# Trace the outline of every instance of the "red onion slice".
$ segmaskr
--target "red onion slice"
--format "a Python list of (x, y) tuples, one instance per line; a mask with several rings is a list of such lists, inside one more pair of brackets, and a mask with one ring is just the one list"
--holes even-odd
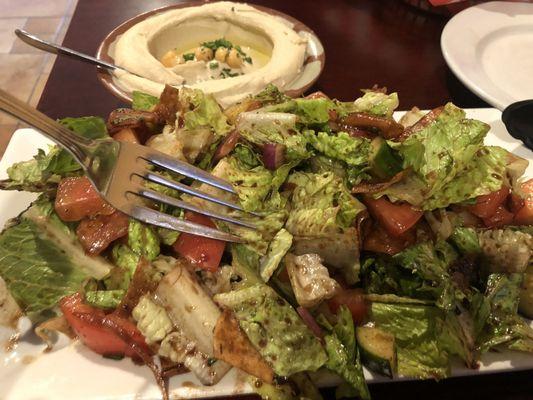
[(313, 333), (317, 338), (323, 339), (324, 335), (322, 330), (309, 311), (305, 308), (300, 306), (296, 309), (298, 313), (307, 326)]
[(263, 160), (265, 167), (271, 170), (275, 170), (283, 164), (285, 160), (285, 152), (286, 148), (284, 145), (276, 143), (268, 143), (263, 146)]

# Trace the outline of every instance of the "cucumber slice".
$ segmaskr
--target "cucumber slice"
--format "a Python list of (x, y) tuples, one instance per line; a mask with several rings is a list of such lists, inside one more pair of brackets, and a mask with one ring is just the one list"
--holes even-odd
[(363, 327), (356, 327), (356, 338), (358, 343), (363, 364), (371, 370), (381, 374), (392, 378), (397, 370), (397, 365), (395, 339), (393, 335), (375, 327)]
[(390, 178), (402, 170), (402, 160), (394, 153), (392, 149), (382, 137), (377, 137), (372, 140), (371, 144), (372, 148), (370, 158), (370, 165), (371, 167), (370, 172), (375, 176), (382, 179), (386, 179)]

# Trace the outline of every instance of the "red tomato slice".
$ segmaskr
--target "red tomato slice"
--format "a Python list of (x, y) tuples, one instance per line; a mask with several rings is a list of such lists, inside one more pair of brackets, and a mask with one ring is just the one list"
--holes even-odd
[(64, 221), (78, 221), (88, 216), (94, 216), (99, 214), (108, 215), (116, 210), (104, 200), (95, 189), (87, 177), (72, 177), (62, 179), (59, 183), (55, 201), (55, 209), (60, 218)]
[(90, 306), (83, 302), (83, 297), (80, 292), (72, 295), (64, 297), (60, 302), (60, 308), (68, 323), (83, 343), (92, 350), (99, 354), (106, 356), (124, 356), (133, 358), (137, 360), (142, 359), (139, 353), (147, 355), (151, 355), (151, 351), (146, 343), (144, 337), (138, 330), (135, 325), (128, 320), (112, 314), (106, 315), (103, 311)]
[(351, 313), (355, 325), (361, 325), (365, 323), (368, 315), (368, 303), (364, 297), (364, 292), (360, 289), (342, 289), (337, 292), (337, 294), (328, 301), (328, 304), (330, 311), (336, 314), (341, 305), (347, 306)]
[(521, 225), (533, 225), (533, 179), (531, 179), (526, 182), (522, 184), (521, 188), (525, 195), (524, 204), (522, 208), (515, 213), (514, 219), (514, 223)]
[(397, 204), (393, 203), (382, 197), (375, 199), (368, 195), (363, 195), (363, 201), (368, 208), (372, 216), (393, 236), (399, 236), (414, 226), (422, 216), (423, 212), (414, 208), (409, 203)]
[(119, 238), (125, 236), (128, 232), (129, 220), (128, 216), (118, 211), (110, 215), (99, 215), (93, 218), (87, 218), (81, 221), (76, 231), (79, 241), (87, 252), (92, 255), (99, 254), (108, 247), (110, 243)]
[[(225, 247), (225, 242), (218, 240), (195, 235), (186, 233), (181, 233), (177, 240), (173, 245), (174, 250), (193, 264), (198, 267), (212, 272), (216, 271), (220, 263)], [(186, 212), (185, 217), (188, 221), (207, 226), (213, 228), (217, 228), (210, 218), (193, 212)]]
[(492, 215), (486, 218), (483, 218), (483, 221), (486, 227), (491, 228), (496, 228), (511, 224), (513, 221), (513, 214), (506, 209), (503, 205), (500, 205)]
[(401, 235), (395, 236), (390, 235), (389, 233), (378, 224), (375, 223), (364, 238), (363, 245), (363, 250), (392, 255), (397, 254), (409, 246), (415, 243), (416, 239), (413, 230), (409, 230)]
[(476, 204), (466, 207), (466, 209), (475, 215), (481, 218), (486, 218), (491, 216), (495, 213), (499, 206), (503, 204), (507, 198), (510, 192), (510, 188), (505, 186), (499, 190), (485, 195), (478, 196), (476, 200)]

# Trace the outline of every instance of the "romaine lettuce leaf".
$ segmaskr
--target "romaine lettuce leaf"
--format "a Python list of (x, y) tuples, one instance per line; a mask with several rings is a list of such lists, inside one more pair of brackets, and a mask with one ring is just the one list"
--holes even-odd
[(116, 289), (114, 290), (93, 290), (85, 292), (85, 299), (88, 304), (95, 307), (105, 309), (115, 309), (120, 303), (126, 291), (122, 289)]
[(424, 242), (410, 247), (394, 256), (402, 267), (412, 271), (412, 273), (419, 276), (425, 284), (427, 281), (430, 285), (424, 285), (416, 290), (431, 294), (435, 301), (438, 307), (446, 311), (454, 310), (457, 304), (462, 302), (467, 296), (454, 282), (451, 278), (448, 269), (451, 264), (459, 257), (451, 245), (444, 241), (440, 240), (434, 244), (430, 242)]
[(66, 127), (75, 133), (87, 139), (97, 139), (104, 138), (108, 137), (108, 134), (105, 122), (101, 117), (89, 116), (84, 117), (71, 117), (60, 119), (58, 122)]
[[(5, 190), (15, 190), (37, 192), (50, 192), (54, 191), (60, 179), (65, 176), (78, 175), (82, 172), (82, 168), (67, 151), (55, 146), (50, 146), (47, 153), (40, 148), (32, 160), (16, 163), (9, 167), (7, 171), (9, 179), (0, 181), (0, 189)], [(58, 121), (78, 135), (90, 139), (102, 138), (107, 136), (107, 130), (104, 121), (98, 117), (83, 117), (79, 118), (66, 118)]]
[(307, 159), (311, 154), (306, 148), (307, 142), (303, 135), (297, 134), (298, 130), (297, 125), (297, 115), (286, 112), (265, 112), (258, 110), (240, 114), (236, 127), (242, 137), (249, 142), (259, 146), (269, 143), (276, 143), (286, 146), (286, 159), (290, 161)]
[(159, 238), (153, 228), (134, 219), (130, 219), (128, 230), (128, 244), (132, 251), (150, 261), (154, 260), (159, 255), (160, 249), (160, 243)]
[(286, 229), (295, 236), (315, 237), (324, 236), (341, 231), (351, 226), (357, 214), (365, 209), (364, 205), (352, 196), (348, 191), (342, 180), (331, 172), (319, 174), (296, 172), (289, 176), (288, 182), (297, 186), (294, 190), (290, 204), (292, 209), (286, 224)]
[(268, 105), (282, 103), (291, 99), (290, 97), (282, 93), (275, 85), (270, 83), (263, 90), (253, 97), (254, 100), (259, 101), (263, 106)]
[(413, 171), (406, 179), (380, 192), (378, 196), (386, 194), (393, 200), (403, 200), (427, 210), (445, 207), (453, 203), (459, 203), (499, 189), (503, 183), (508, 152), (498, 147), (483, 146), (483, 140), (489, 129), (488, 125), (477, 120), (465, 119), (465, 112), (449, 102), (435, 122), (416, 132), (402, 142), (390, 142), (403, 159), (403, 166)]
[(52, 146), (46, 154), (41, 148), (32, 160), (15, 163), (7, 169), (9, 179), (4, 180), (0, 182), (0, 188), (3, 190), (13, 190), (37, 192), (53, 192), (62, 177), (70, 175), (78, 175), (81, 171), (81, 166), (74, 160), (70, 154), (56, 146)]
[(356, 345), (355, 330), (351, 314), (346, 306), (341, 306), (337, 315), (338, 320), (336, 324), (324, 338), (326, 351), (328, 356), (326, 367), (337, 374), (344, 379), (345, 383), (338, 387), (336, 393), (337, 398), (349, 397), (350, 398), (357, 397), (363, 399), (370, 399), (369, 391), (364, 377), (358, 349)]
[(342, 103), (343, 108), (345, 113), (361, 112), (383, 117), (391, 117), (394, 111), (399, 106), (399, 102), (397, 93), (392, 93), (388, 95), (387, 94), (370, 90), (365, 90), (363, 96), (357, 99), (352, 103)]
[(184, 88), (180, 90), (180, 100), (186, 103), (190, 103), (193, 108), (183, 114), (185, 128), (189, 130), (194, 130), (197, 128), (208, 126), (219, 136), (225, 135), (232, 127), (227, 123), (227, 119), (214, 97), (210, 94), (206, 94), (197, 89)]
[(19, 223), (6, 229), (0, 236), (0, 274), (4, 280), (10, 292), (23, 311), (27, 313), (36, 313), (48, 310), (55, 307), (60, 299), (65, 296), (81, 290), (83, 283), (89, 276), (82, 271), (63, 248), (44, 235), (42, 231), (36, 223), (23, 217)]
[(292, 244), (293, 237), (286, 229), (281, 229), (274, 237), (269, 246), (267, 253), (261, 261), (260, 270), (260, 274), (263, 281), (267, 282), (278, 267), (283, 258), (290, 248)]
[(510, 349), (522, 351), (533, 352), (533, 329), (517, 314), (519, 301), (520, 287), (524, 275), (520, 273), (507, 274), (495, 273), (488, 276), (485, 295), (486, 299), (490, 306), (490, 312), (485, 321), (478, 343), (479, 351), (483, 353), (497, 346), (502, 345)]
[(150, 344), (156, 343), (162, 341), (173, 329), (173, 325), (164, 307), (157, 304), (150, 299), (148, 295), (145, 295), (140, 298), (138, 304), (132, 309), (132, 316), (137, 323), (137, 327), (145, 338), (147, 343)]
[(132, 109), (137, 110), (150, 111), (160, 100), (156, 97), (143, 92), (134, 90), (132, 93)]
[(394, 335), (396, 340), (398, 363), (398, 371), (401, 375), (423, 378), (443, 378), (449, 375), (449, 358), (440, 339), (439, 320), (442, 315), (437, 308), (429, 306), (402, 304), (390, 304), (373, 302), (371, 308), (371, 319), (377, 327)]
[(331, 135), (325, 132), (315, 132), (311, 130), (305, 130), (303, 134), (314, 149), (319, 152), (330, 158), (346, 162), (347, 167), (362, 167), (368, 164), (370, 149), (370, 141), (365, 138), (352, 137), (345, 132), (338, 132), (337, 134)]
[(246, 288), (221, 294), (215, 295), (215, 301), (220, 304), (231, 309), (238, 319), (241, 327), (247, 335), (254, 346), (271, 366), (276, 374), (283, 376), (289, 376), (295, 373), (305, 371), (315, 371), (326, 362), (327, 356), (319, 341), (309, 330), (292, 307), (269, 286), (262, 284), (258, 284)]

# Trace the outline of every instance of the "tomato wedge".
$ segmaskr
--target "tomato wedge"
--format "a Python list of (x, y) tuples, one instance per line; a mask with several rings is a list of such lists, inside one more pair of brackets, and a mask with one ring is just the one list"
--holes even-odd
[(128, 216), (118, 211), (116, 211), (110, 215), (99, 215), (93, 218), (87, 218), (81, 221), (77, 228), (76, 233), (80, 242), (87, 253), (94, 255), (99, 254), (108, 247), (111, 242), (124, 236), (128, 233), (129, 221)]
[[(181, 233), (177, 240), (173, 245), (175, 251), (196, 266), (203, 269), (213, 272), (217, 270), (225, 248), (225, 242), (223, 241), (186, 233)], [(211, 228), (217, 228), (210, 218), (193, 212), (186, 212), (185, 217), (188, 221), (207, 226)]]
[(490, 217), (495, 214), (499, 207), (504, 203), (508, 196), (510, 192), (510, 187), (504, 186), (497, 191), (490, 193), (486, 195), (482, 195), (478, 196), (476, 200), (476, 204), (466, 207), (466, 209), (475, 215), (481, 218), (486, 218)]
[(486, 227), (491, 228), (497, 228), (502, 227), (508, 225), (512, 223), (514, 218), (513, 214), (506, 209), (503, 205), (500, 205), (492, 215), (486, 218), (483, 218), (483, 221)]
[(414, 226), (422, 216), (423, 212), (414, 208), (409, 203), (397, 204), (393, 203), (382, 197), (375, 199), (369, 195), (363, 195), (363, 202), (368, 208), (370, 213), (391, 235), (398, 236), (404, 233)]
[(516, 213), (514, 217), (514, 223), (521, 225), (533, 225), (533, 179), (530, 179), (522, 184), (521, 188), (525, 195), (524, 204)]
[(71, 177), (64, 178), (59, 182), (55, 202), (55, 209), (60, 218), (64, 221), (78, 221), (88, 216), (93, 216), (101, 214), (106, 215), (112, 214), (115, 210), (112, 206), (107, 203), (100, 195), (93, 186), (87, 177)]
[(364, 292), (360, 289), (342, 289), (337, 292), (337, 294), (328, 301), (328, 305), (331, 312), (336, 313), (341, 305), (345, 305), (350, 311), (355, 325), (361, 325), (365, 323), (368, 315), (369, 306), (367, 301), (364, 297)]
[(401, 235), (395, 236), (390, 235), (389, 233), (378, 224), (374, 223), (374, 224), (364, 238), (363, 245), (363, 250), (392, 255), (397, 254), (409, 246), (415, 243), (416, 239), (413, 230), (409, 230)]
[(64, 297), (60, 302), (60, 308), (67, 321), (82, 342), (92, 350), (99, 354), (106, 356), (130, 357), (136, 360), (142, 360), (144, 356), (148, 356), (152, 353), (143, 336), (132, 322), (126, 319), (113, 314), (106, 315), (103, 311), (85, 304), (82, 294), (76, 293), (72, 295)]

